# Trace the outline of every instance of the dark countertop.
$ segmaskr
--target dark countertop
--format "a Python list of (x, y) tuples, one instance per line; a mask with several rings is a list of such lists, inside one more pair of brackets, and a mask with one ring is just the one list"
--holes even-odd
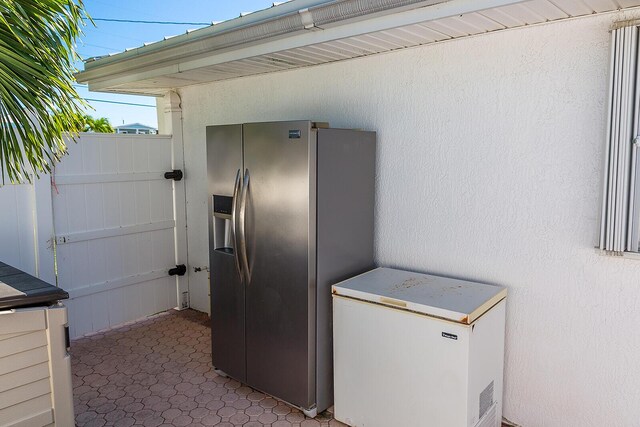
[(49, 305), (63, 299), (69, 299), (68, 293), (61, 289), (47, 283), (24, 272), (1, 262), (0, 263), (0, 310), (13, 309), (13, 308), (33, 306), (44, 306)]

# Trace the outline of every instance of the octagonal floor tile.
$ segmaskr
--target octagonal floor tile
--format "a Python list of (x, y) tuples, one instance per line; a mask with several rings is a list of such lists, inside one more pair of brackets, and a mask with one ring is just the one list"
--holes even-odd
[(248, 427), (271, 426), (345, 426), (332, 419), (330, 412), (324, 413), (315, 420), (308, 419), (300, 411), (236, 381), (219, 375), (212, 369), (211, 360), (209, 319), (207, 315), (191, 310), (177, 311), (171, 310), (142, 320), (75, 340), (71, 348), (76, 423), (78, 427), (99, 426), (151, 426), (155, 427), (186, 426), (243, 426)]

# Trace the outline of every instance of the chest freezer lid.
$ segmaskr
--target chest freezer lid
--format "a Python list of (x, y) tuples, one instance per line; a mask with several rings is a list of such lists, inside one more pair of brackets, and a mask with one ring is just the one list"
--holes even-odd
[(416, 312), (465, 324), (470, 324), (492, 307), (506, 297), (507, 291), (505, 287), (424, 274), (388, 268), (378, 268), (334, 285), (332, 289), (333, 294), (381, 304), (391, 307)]
[(15, 308), (29, 306), (46, 306), (60, 300), (69, 298), (68, 293), (61, 289), (45, 282), (11, 266), (0, 262), (0, 311)]

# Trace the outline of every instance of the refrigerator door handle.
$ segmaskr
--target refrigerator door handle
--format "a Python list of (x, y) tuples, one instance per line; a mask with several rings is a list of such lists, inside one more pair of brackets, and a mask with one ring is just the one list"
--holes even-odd
[(238, 169), (236, 175), (233, 194), (231, 220), (231, 225), (234, 248), (234, 257), (236, 268), (242, 283), (243, 277), (243, 273), (241, 267), (239, 255), (239, 243), (237, 228), (238, 217), (237, 213), (237, 205), (239, 201), (240, 197), (239, 196), (241, 181), (240, 173), (242, 169)]
[(249, 189), (250, 177), (249, 170), (246, 168), (244, 175), (242, 189), (240, 199), (239, 223), (240, 239), (240, 254), (242, 267), (245, 279), (245, 284), (248, 285), (250, 281), (251, 274), (247, 255), (246, 230), (245, 226), (246, 220), (246, 208), (247, 194)]

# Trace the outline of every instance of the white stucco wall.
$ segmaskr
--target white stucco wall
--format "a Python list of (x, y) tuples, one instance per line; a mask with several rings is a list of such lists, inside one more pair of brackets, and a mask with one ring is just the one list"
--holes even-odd
[[(610, 258), (595, 253), (602, 174), (610, 38), (608, 26), (623, 15), (610, 14), (509, 31), (317, 67), (188, 88), (181, 91), (186, 155), (189, 255), (191, 267), (207, 266), (205, 125), (299, 118), (330, 122), (332, 126), (364, 128), (378, 131), (376, 197), (376, 259), (378, 264), (502, 284), (509, 287), (506, 352), (504, 415), (526, 426), (636, 426), (640, 421), (640, 340), (636, 317), (640, 310), (640, 261)], [(191, 301), (194, 308), (208, 310), (207, 274), (190, 272)]]

